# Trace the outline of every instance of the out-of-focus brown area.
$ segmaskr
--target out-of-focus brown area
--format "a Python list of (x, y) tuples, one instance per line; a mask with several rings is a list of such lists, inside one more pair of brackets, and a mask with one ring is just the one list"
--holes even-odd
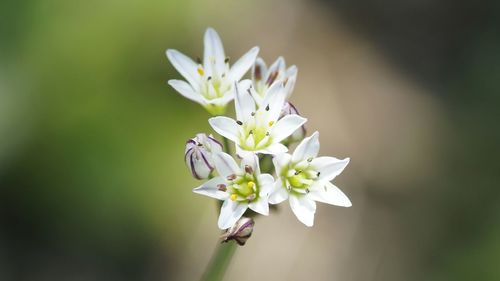
[(445, 1), (267, 1), (238, 2), (230, 1), (108, 1), (72, 2), (31, 0), (22, 2), (8, 1), (0, 5), (0, 231), (0, 280), (198, 280), (218, 239), (215, 202), (190, 191), (199, 184), (183, 166), (184, 141), (196, 133), (210, 131), (204, 109), (175, 93), (164, 81), (180, 77), (163, 55), (166, 48), (176, 48), (194, 58), (202, 54), (202, 36), (206, 26), (213, 26), (221, 35), (227, 54), (234, 59), (256, 44), (269, 64), (282, 54), (289, 65), (298, 65), (299, 73), (292, 101), (307, 119), (308, 133), (320, 131), (321, 155), (352, 158), (349, 167), (334, 181), (350, 198), (354, 206), (345, 208), (319, 204), (314, 227), (309, 229), (296, 220), (286, 203), (268, 217), (257, 217), (254, 234), (244, 247), (238, 248), (225, 280), (496, 280), (500, 275), (496, 262), (500, 259), (500, 219), (498, 179), (498, 87), (500, 38), (496, 37), (498, 4), (492, 1), (474, 4)]

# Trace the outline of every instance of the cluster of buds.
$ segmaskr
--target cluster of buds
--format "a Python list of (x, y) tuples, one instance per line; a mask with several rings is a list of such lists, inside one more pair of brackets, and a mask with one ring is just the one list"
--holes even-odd
[[(285, 61), (281, 56), (268, 68), (263, 59), (257, 57), (259, 51), (259, 47), (252, 48), (231, 66), (226, 56), (219, 36), (215, 30), (208, 28), (204, 37), (204, 59), (196, 62), (176, 50), (167, 49), (167, 57), (185, 80), (169, 80), (169, 84), (183, 96), (202, 105), (212, 116), (208, 121), (213, 130), (227, 140), (233, 142), (236, 150), (225, 147), (211, 135), (199, 134), (186, 142), (185, 163), (195, 179), (208, 180), (193, 190), (194, 192), (223, 201), (218, 220), (218, 226), (225, 231), (221, 238), (224, 243), (233, 240), (243, 246), (252, 233), (254, 220), (244, 216), (257, 213), (265, 216), (269, 215), (269, 204), (278, 204), (288, 199), (291, 209), (299, 221), (309, 227), (313, 225), (317, 202), (346, 207), (351, 206), (351, 202), (343, 192), (330, 182), (342, 172), (349, 162), (349, 158), (341, 159), (325, 156), (319, 156), (319, 133), (315, 132), (307, 138), (305, 124), (307, 119), (299, 115), (297, 108), (289, 100), (295, 85), (297, 74), (297, 66), (286, 67)], [(234, 100), (235, 114), (233, 118), (224, 115), (228, 103)], [(261, 172), (261, 162), (271, 158), (274, 168), (264, 164)], [(292, 154), (288, 153), (290, 144), (300, 142)], [(242, 79), (245, 73), (251, 69), (251, 79)], [(231, 150), (236, 152), (234, 156), (227, 153)]]

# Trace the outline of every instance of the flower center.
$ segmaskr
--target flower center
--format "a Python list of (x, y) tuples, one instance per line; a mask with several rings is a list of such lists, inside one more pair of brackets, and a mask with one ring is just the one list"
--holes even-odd
[(320, 173), (311, 168), (309, 164), (311, 161), (306, 160), (295, 164), (292, 163), (282, 171), (281, 176), (285, 185), (284, 187), (290, 192), (298, 194), (305, 194), (309, 193), (311, 187), (318, 177), (319, 177)]
[(228, 178), (228, 183), (229, 183), (227, 191), (230, 195), (230, 199), (234, 201), (246, 201), (250, 202), (258, 199), (259, 189), (259, 185), (257, 179), (254, 174), (246, 173), (243, 175), (237, 176), (233, 175)]
[(242, 129), (242, 133), (240, 137), (240, 146), (244, 149), (249, 151), (253, 151), (262, 149), (268, 146), (272, 143), (272, 138), (270, 134), (271, 127), (274, 125), (275, 121), (269, 121), (267, 117), (267, 110), (263, 111), (259, 110), (259, 111), (251, 113), (251, 117), (247, 120), (245, 124), (241, 123)]

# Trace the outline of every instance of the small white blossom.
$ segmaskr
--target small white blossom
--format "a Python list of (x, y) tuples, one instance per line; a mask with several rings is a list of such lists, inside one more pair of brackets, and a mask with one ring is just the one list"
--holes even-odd
[(166, 50), (166, 55), (172, 64), (176, 69), (187, 81), (177, 80), (169, 80), (168, 83), (183, 96), (200, 104), (206, 108), (213, 115), (219, 115), (224, 113), (227, 105), (234, 97), (232, 88), (235, 82), (239, 81), (247, 71), (251, 68), (254, 63), (259, 50), (259, 47), (254, 47), (244, 55), (230, 67), (228, 57), (226, 57), (220, 37), (214, 29), (208, 28), (205, 33), (204, 38), (204, 57), (203, 62), (199, 61), (197, 63), (185, 55), (176, 50), (170, 49)]
[(317, 157), (319, 150), (319, 133), (315, 132), (312, 136), (304, 139), (297, 147), (292, 156), (288, 153), (276, 155), (273, 160), (278, 178), (275, 189), (268, 200), (272, 204), (277, 204), (289, 198), (290, 205), (293, 212), (299, 220), (307, 226), (312, 226), (314, 222), (314, 216), (316, 209), (316, 201), (339, 206), (347, 207), (351, 207), (351, 202), (344, 193), (330, 182), (332, 180), (343, 171), (349, 162), (349, 158), (342, 160), (332, 157)]
[(267, 216), (269, 212), (268, 200), (269, 194), (272, 190), (274, 185), (274, 178), (268, 174), (261, 174), (260, 170), (258, 157), (254, 154), (248, 154), (243, 157), (239, 166), (229, 154), (222, 152), (214, 155), (215, 166), (219, 176), (213, 178), (194, 190), (194, 192), (224, 201), (220, 213), (218, 221), (218, 225), (220, 229), (226, 229), (231, 227), (238, 221), (248, 208), (256, 212)]
[(280, 142), (292, 134), (308, 120), (295, 114), (291, 114), (279, 119), (282, 110), (285, 102), (286, 91), (282, 83), (273, 84), (270, 88), (260, 107), (257, 108), (255, 101), (250, 93), (251, 83), (249, 80), (243, 80), (236, 88), (235, 106), (236, 112), (236, 120), (223, 116), (214, 117), (209, 119), (209, 123), (216, 132), (232, 141), (236, 143), (237, 152), (239, 155), (250, 152), (254, 153), (271, 154), (283, 153), (289, 149)]
[(212, 135), (201, 134), (197, 134), (195, 138), (190, 139), (186, 142), (185, 155), (185, 161), (187, 166), (194, 178), (199, 179), (206, 179), (213, 170), (215, 166), (211, 155), (221, 152), (223, 147), (221, 143), (214, 139)]
[(294, 65), (287, 69), (285, 61), (283, 57), (279, 57), (268, 69), (263, 59), (261, 58), (257, 58), (252, 69), (252, 81), (255, 91), (254, 97), (257, 103), (260, 104), (267, 94), (268, 91), (271, 86), (276, 83), (281, 83), (285, 85), (286, 89), (286, 99), (289, 98), (293, 90), (295, 84), (297, 73), (297, 67)]

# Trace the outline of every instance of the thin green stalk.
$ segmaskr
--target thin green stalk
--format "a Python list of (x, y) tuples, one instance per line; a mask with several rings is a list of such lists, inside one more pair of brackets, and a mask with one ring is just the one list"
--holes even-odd
[(233, 241), (228, 242), (217, 245), (217, 247), (211, 259), (210, 263), (205, 272), (201, 280), (206, 281), (218, 281), (222, 280), (224, 276), (233, 255), (238, 245)]
[(226, 153), (231, 155), (230, 140), (224, 137), (223, 136), (223, 140), (224, 150)]

